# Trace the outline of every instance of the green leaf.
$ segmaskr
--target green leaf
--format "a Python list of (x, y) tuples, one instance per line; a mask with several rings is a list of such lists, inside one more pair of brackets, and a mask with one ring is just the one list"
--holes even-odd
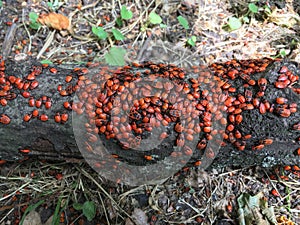
[(150, 23), (153, 24), (160, 24), (162, 22), (162, 18), (157, 14), (155, 12), (151, 12), (149, 15)]
[(244, 23), (249, 23), (250, 21), (248, 17), (246, 16), (245, 15), (242, 19)]
[(24, 213), (20, 222), (20, 225), (22, 225), (25, 219), (28, 214), (29, 213), (34, 210), (44, 202), (44, 200), (40, 200), (40, 201), (33, 205), (29, 205), (26, 209)]
[(283, 49), (281, 49), (278, 54), (272, 57), (274, 59), (278, 58), (279, 57), (283, 58), (287, 55), (285, 50)]
[(41, 26), (42, 25), (37, 22), (32, 22), (29, 24), (30, 28), (37, 30), (41, 27)]
[(177, 19), (181, 25), (182, 25), (184, 29), (189, 29), (189, 25), (187, 19), (181, 16), (178, 16)]
[(31, 28), (36, 30), (40, 28), (41, 26), (41, 24), (37, 22), (38, 17), (39, 17), (37, 13), (33, 12), (30, 12), (29, 15), (30, 22), (29, 25)]
[(119, 30), (113, 28), (112, 30), (111, 30), (113, 34), (115, 39), (121, 41), (122, 39), (123, 41), (125, 37), (124, 36)]
[(106, 31), (101, 27), (97, 27), (96, 26), (92, 27), (92, 32), (100, 39), (104, 40), (106, 39), (108, 35)]
[(194, 47), (196, 43), (196, 36), (193, 36), (187, 40), (187, 42), (189, 45)]
[(82, 210), (83, 209), (83, 205), (79, 203), (73, 203), (73, 208), (76, 210)]
[(108, 53), (106, 53), (104, 57), (105, 57), (106, 63), (112, 66), (124, 66), (125, 64), (124, 57), (126, 53), (125, 49), (118, 47), (112, 47)]
[(95, 202), (90, 201), (86, 201), (83, 205), (83, 206), (82, 210), (84, 215), (86, 216), (88, 221), (90, 221), (95, 217), (96, 213), (96, 207), (94, 203)]
[(49, 60), (41, 60), (40, 63), (43, 64), (53, 64), (53, 62)]
[(242, 25), (241, 21), (237, 18), (235, 17), (231, 17), (230, 19), (229, 17), (229, 21), (228, 24), (231, 30), (235, 30), (239, 29)]
[(121, 11), (121, 18), (125, 20), (127, 20), (131, 19), (133, 15), (131, 11), (126, 8), (126, 6), (122, 6)]
[(167, 28), (167, 25), (162, 23), (160, 25), (161, 28)]
[(60, 213), (61, 204), (62, 200), (62, 197), (59, 197), (55, 210), (53, 214), (52, 224), (55, 225), (59, 225)]
[(53, 4), (50, 2), (47, 3), (49, 10), (50, 8), (53, 12)]
[(253, 13), (258, 13), (258, 7), (253, 3), (249, 3), (248, 6), (249, 10)]
[(285, 57), (287, 55), (284, 49), (281, 49), (279, 53), (282, 57)]
[(146, 26), (142, 26), (140, 29), (141, 32), (145, 32), (147, 28)]
[(31, 12), (30, 11), (29, 16), (31, 22), (36, 22), (38, 18), (39, 17), (37, 13), (33, 12)]
[(3, 4), (2, 0), (1, 2), (0, 0), (0, 8), (2, 8)]
[(119, 17), (116, 19), (116, 23), (118, 27), (122, 27), (123, 23), (122, 19)]

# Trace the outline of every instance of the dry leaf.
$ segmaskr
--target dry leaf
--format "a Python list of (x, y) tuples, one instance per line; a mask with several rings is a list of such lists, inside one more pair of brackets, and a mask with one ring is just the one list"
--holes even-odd
[(138, 208), (135, 208), (131, 216), (132, 216), (132, 217), (136, 224), (147, 225), (148, 225), (148, 218), (144, 211)]
[(41, 219), (39, 213), (35, 211), (31, 211), (25, 218), (23, 222), (23, 225), (40, 225), (42, 224)]
[(40, 15), (36, 22), (38, 22), (49, 27), (53, 28), (57, 30), (69, 29), (70, 24), (69, 19), (65, 16), (61, 14), (54, 13), (50, 13), (48, 14), (44, 14)]
[(300, 23), (300, 18), (296, 13), (284, 12), (283, 11), (276, 8), (275, 8), (269, 16), (268, 14), (268, 20), (269, 20), (274, 23), (280, 26), (285, 26), (289, 28), (290, 28), (297, 24), (298, 23)]

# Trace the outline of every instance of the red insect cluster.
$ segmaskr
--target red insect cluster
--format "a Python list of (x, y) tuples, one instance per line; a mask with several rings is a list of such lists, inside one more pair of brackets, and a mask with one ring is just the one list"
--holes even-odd
[[(236, 79), (241, 78), (242, 81), (240, 90), (244, 89), (244, 95), (229, 90), (230, 86), (226, 89), (223, 89), (226, 94), (231, 94), (225, 101), (225, 108), (227, 109), (229, 126), (228, 124), (224, 138), (224, 139), (232, 143), (238, 150), (244, 150), (246, 146), (246, 141), (252, 134), (247, 134), (241, 135), (241, 133), (236, 125), (242, 123), (242, 112), (246, 110), (258, 110), (260, 114), (273, 113), (281, 117), (287, 118), (297, 111), (297, 102), (291, 102), (290, 104), (285, 96), (278, 96), (278, 98), (266, 100), (265, 93), (266, 89), (271, 85), (278, 89), (289, 88), (299, 95), (298, 89), (292, 86), (299, 80), (299, 76), (295, 74), (286, 66), (282, 66), (277, 72), (278, 76), (274, 83), (272, 82), (265, 77), (261, 77), (254, 79), (255, 74), (265, 71), (267, 67), (273, 60), (269, 59), (264, 59), (262, 60), (243, 60), (239, 61), (235, 60), (220, 64), (216, 63), (211, 65), (210, 67), (214, 72), (215, 75), (221, 77), (229, 82)], [(258, 140), (256, 145), (252, 145), (252, 150), (261, 150), (267, 145), (273, 144), (273, 140), (270, 138), (265, 138), (267, 139)], [(297, 125), (294, 125), (293, 129), (297, 129)]]
[[(51, 109), (51, 99), (45, 96), (39, 99), (35, 99), (31, 94), (31, 91), (38, 87), (39, 83), (36, 79), (42, 72), (42, 66), (33, 66), (31, 71), (28, 75), (23, 78), (17, 77), (13, 75), (7, 76), (5, 73), (5, 64), (4, 60), (1, 61), (0, 85), (0, 101), (2, 106), (7, 106), (8, 101), (14, 100), (19, 93), (23, 98), (28, 98), (28, 106), (33, 107), (40, 108), (44, 104), (46, 109)], [(25, 114), (23, 118), (23, 122), (28, 122), (33, 118), (38, 117), (39, 112), (35, 109), (30, 113)], [(10, 119), (8, 115), (2, 115), (0, 122), (4, 124), (10, 124)], [(43, 115), (39, 117), (42, 121), (46, 121), (45, 116), (47, 115)]]
[[(212, 159), (215, 155), (213, 151), (206, 148), (208, 141), (215, 139), (222, 147), (230, 143), (239, 150), (244, 150), (251, 139), (251, 134), (242, 132), (238, 127), (243, 121), (243, 111), (256, 110), (261, 114), (271, 113), (284, 118), (288, 117), (298, 111), (296, 102), (289, 103), (286, 96), (279, 96), (272, 100), (265, 97), (265, 92), (270, 85), (280, 89), (277, 83), (284, 75), (288, 81), (285, 87), (297, 92), (293, 85), (299, 78), (285, 66), (279, 69), (277, 81), (272, 82), (266, 77), (255, 77), (254, 75), (264, 71), (273, 60), (269, 59), (261, 59), (259, 60), (234, 60), (224, 63), (215, 63), (210, 66), (211, 72), (200, 67), (194, 67), (192, 73), (196, 74), (196, 77), (187, 79), (185, 71), (172, 65), (146, 63), (141, 65), (135, 64), (112, 71), (104, 68), (101, 72), (91, 79), (82, 80), (80, 87), (83, 90), (79, 96), (81, 101), (73, 105), (73, 109), (81, 115), (84, 111), (88, 117), (87, 130), (87, 150), (91, 151), (92, 143), (99, 141), (99, 134), (104, 136), (108, 139), (115, 139), (123, 149), (138, 148), (141, 142), (152, 130), (162, 126), (167, 126), (174, 124), (173, 130), (178, 134), (174, 146), (183, 147), (183, 152), (172, 152), (171, 156), (179, 156), (183, 154), (192, 154), (190, 142), (194, 140), (198, 142), (197, 147), (200, 151), (206, 149), (206, 156)], [(270, 145), (274, 142), (270, 137), (266, 137), (249, 146), (253, 150), (262, 150), (266, 145)], [(213, 127), (213, 122), (217, 122), (227, 127), (220, 130)], [(160, 140), (168, 137), (170, 132), (162, 131), (159, 135)], [(157, 155), (144, 155), (145, 160), (154, 160)], [(167, 78), (172, 82), (160, 82), (159, 78)], [(146, 81), (153, 84), (139, 85), (141, 80)], [(179, 95), (184, 95), (187, 101), (181, 101)], [(135, 98), (138, 93), (148, 97)], [(215, 135), (221, 135), (221, 139), (216, 140)], [(236, 80), (240, 81), (237, 87)], [(296, 124), (292, 129), (297, 129)], [(202, 164), (198, 160), (197, 165)]]
[[(209, 66), (209, 70), (204, 67), (193, 67), (190, 71), (186, 71), (173, 65), (145, 63), (122, 67), (114, 70), (104, 67), (98, 73), (91, 77), (86, 76), (89, 71), (85, 68), (75, 68), (72, 73), (66, 75), (64, 84), (59, 84), (56, 89), (62, 97), (71, 96), (78, 90), (80, 102), (64, 101), (63, 106), (66, 111), (56, 112), (50, 118), (45, 111), (38, 111), (43, 108), (47, 110), (51, 109), (53, 103), (51, 97), (45, 96), (34, 97), (31, 91), (38, 87), (37, 77), (41, 74), (43, 69), (48, 69), (51, 73), (56, 74), (58, 70), (47, 65), (39, 66), (34, 66), (29, 74), (23, 78), (5, 75), (5, 66), (4, 61), (0, 61), (0, 103), (3, 108), (19, 95), (28, 100), (28, 106), (34, 109), (23, 116), (23, 122), (30, 122), (34, 117), (44, 122), (51, 119), (60, 124), (65, 124), (69, 118), (68, 112), (72, 110), (79, 115), (85, 113), (87, 120), (85, 127), (87, 133), (86, 140), (86, 151), (92, 151), (92, 145), (102, 137), (115, 140), (124, 149), (139, 149), (142, 141), (151, 135), (153, 130), (163, 128), (157, 136), (161, 141), (169, 137), (173, 131), (176, 135), (175, 146), (182, 147), (183, 151), (171, 152), (170, 156), (193, 155), (193, 147), (190, 143), (196, 142), (196, 149), (209, 158), (215, 158), (215, 152), (211, 149), (207, 149), (208, 142), (214, 140), (221, 146), (231, 144), (239, 150), (243, 150), (247, 147), (255, 151), (261, 150), (267, 145), (274, 143), (271, 137), (265, 137), (249, 147), (252, 134), (244, 132), (238, 128), (243, 124), (243, 112), (253, 110), (263, 115), (274, 114), (283, 118), (288, 118), (297, 112), (297, 102), (289, 102), (289, 96), (277, 96), (273, 99), (267, 98), (265, 94), (270, 86), (280, 89), (290, 88), (295, 94), (300, 94), (300, 89), (294, 85), (299, 80), (299, 76), (295, 74), (286, 66), (279, 68), (277, 72), (278, 76), (272, 80), (267, 77), (259, 77), (255, 75), (264, 71), (274, 59), (261, 59), (257, 60), (234, 60), (224, 63), (215, 63)], [(0, 117), (0, 123), (6, 125), (11, 122), (10, 116), (3, 113)], [(156, 155), (144, 154), (143, 159), (150, 161), (157, 159)], [(292, 130), (300, 130), (299, 121), (291, 126)], [(213, 122), (222, 125), (225, 129), (219, 129), (213, 126)], [(118, 155), (114, 155), (115, 161), (119, 160)], [(197, 161), (195, 165), (200, 165), (201, 161)]]
[[(22, 78), (11, 75), (9, 76), (5, 74), (5, 62), (3, 59), (0, 63), (0, 103), (3, 107), (7, 106), (9, 101), (13, 100), (19, 95), (28, 100), (28, 106), (30, 107), (37, 108), (32, 111), (27, 113), (23, 117), (23, 121), (28, 123), (31, 119), (36, 118), (43, 122), (48, 121), (49, 117), (45, 112), (40, 114), (39, 110), (44, 106), (44, 110), (50, 110), (52, 106), (52, 99), (45, 95), (38, 98), (32, 95), (32, 91), (39, 86), (39, 82), (37, 81), (37, 77), (42, 74), (43, 69), (50, 67), (46, 64), (39, 66), (32, 66), (30, 73)], [(0, 123), (4, 124), (8, 124), (11, 122), (11, 118), (7, 115), (1, 115), (0, 119)], [(55, 74), (58, 72), (57, 69), (52, 67), (53, 68), (48, 68), (50, 72)], [(63, 118), (62, 123), (66, 122), (68, 118), (68, 114), (66, 117), (63, 112)], [(70, 94), (70, 90), (66, 93)], [(57, 119), (54, 120), (57, 121)]]
[[(211, 139), (220, 132), (212, 127), (212, 119), (226, 124), (226, 119), (222, 114), (222, 107), (220, 103), (221, 99), (217, 97), (222, 93), (221, 86), (226, 85), (221, 79), (211, 74), (207, 69), (195, 67), (193, 72), (196, 78), (186, 78), (185, 71), (173, 65), (157, 64), (147, 63), (145, 64), (135, 64), (112, 71), (102, 68), (101, 72), (90, 79), (84, 80), (80, 86), (81, 91), (79, 96), (80, 102), (73, 104), (73, 110), (80, 114), (84, 111), (88, 119), (86, 126), (88, 143), (86, 148), (89, 152), (90, 145), (99, 140), (99, 134), (104, 136), (108, 139), (115, 139), (123, 149), (138, 149), (143, 139), (148, 137), (154, 129), (161, 127), (169, 127), (173, 124), (176, 135), (174, 146), (183, 147), (183, 151), (172, 152), (171, 156), (177, 157), (183, 154), (190, 155), (193, 153), (191, 143), (199, 141), (198, 150), (204, 150), (206, 141)], [(157, 138), (162, 140), (168, 137), (171, 131), (162, 129)], [(144, 155), (145, 160), (152, 160), (157, 157), (154, 155)], [(209, 154), (210, 158), (215, 154)]]

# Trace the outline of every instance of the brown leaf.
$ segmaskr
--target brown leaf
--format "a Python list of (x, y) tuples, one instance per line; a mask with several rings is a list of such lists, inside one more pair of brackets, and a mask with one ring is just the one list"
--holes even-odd
[(68, 29), (70, 25), (69, 19), (65, 16), (61, 14), (53, 13), (52, 12), (48, 14), (44, 14), (40, 15), (36, 22), (38, 22), (42, 24), (55, 29), (58, 30)]
[(136, 224), (139, 224), (148, 225), (148, 218), (145, 212), (142, 210), (138, 208), (135, 208), (131, 216), (132, 216), (132, 217)]
[(23, 225), (40, 225), (42, 224), (41, 219), (39, 213), (35, 211), (31, 211), (25, 218), (23, 222)]

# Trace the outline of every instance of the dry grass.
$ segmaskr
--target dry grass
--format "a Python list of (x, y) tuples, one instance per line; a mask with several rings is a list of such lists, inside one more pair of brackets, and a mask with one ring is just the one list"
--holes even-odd
[[(98, 222), (105, 220), (105, 224), (123, 224), (122, 221), (136, 221), (134, 209), (142, 209), (142, 215), (155, 218), (159, 221), (163, 221), (167, 224), (179, 224), (194, 223), (201, 221), (205, 224), (213, 224), (221, 218), (234, 222), (237, 217), (236, 211), (238, 207), (236, 203), (237, 197), (243, 193), (249, 193), (253, 195), (262, 192), (268, 200), (270, 205), (274, 207), (276, 216), (286, 215), (291, 218), (294, 222), (298, 221), (300, 211), (299, 204), (300, 183), (299, 177), (287, 172), (288, 182), (278, 177), (271, 179), (269, 175), (274, 175), (273, 169), (267, 170), (260, 168), (247, 168), (234, 170), (212, 171), (208, 172), (199, 171), (195, 168), (184, 169), (162, 184), (154, 185), (143, 185), (136, 188), (113, 184), (100, 177), (85, 164), (50, 163), (35, 160), (24, 162), (18, 165), (13, 164), (2, 172), (0, 189), (4, 194), (0, 199), (0, 224), (13, 216), (13, 212), (17, 209), (22, 211), (25, 206), (32, 205), (38, 201), (43, 200), (42, 208), (49, 207), (53, 210), (58, 205), (58, 198), (61, 202), (60, 211), (70, 216), (69, 222), (77, 221), (84, 216), (69, 209), (74, 202), (84, 202), (88, 200), (95, 202), (97, 208)], [(276, 189), (281, 196), (277, 197), (271, 194), (272, 189)]]

